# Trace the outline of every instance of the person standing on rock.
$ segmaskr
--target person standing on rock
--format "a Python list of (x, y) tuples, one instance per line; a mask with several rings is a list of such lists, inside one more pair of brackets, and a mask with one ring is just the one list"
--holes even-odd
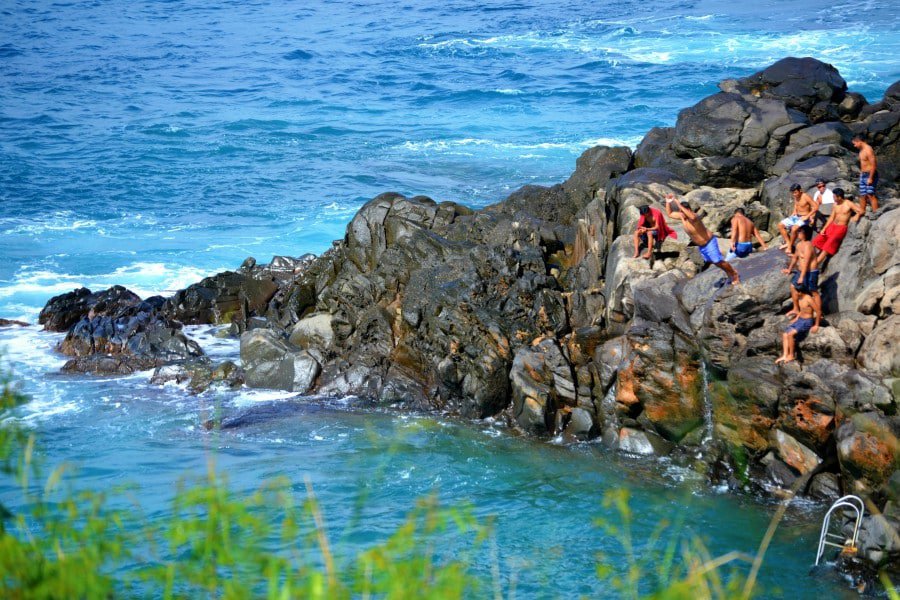
[(800, 292), (798, 300), (798, 312), (784, 332), (782, 337), (783, 347), (781, 356), (775, 360), (776, 365), (794, 361), (797, 342), (803, 339), (807, 333), (816, 333), (819, 328), (821, 317), (821, 303), (811, 294)]
[(787, 316), (799, 314), (800, 310), (799, 300), (801, 294), (812, 295), (816, 301), (820, 302), (818, 287), (819, 272), (817, 267), (814, 248), (810, 239), (812, 235), (812, 229), (808, 224), (798, 229), (796, 250), (788, 267), (781, 271), (785, 274), (793, 274), (791, 281), (791, 295), (793, 303), (792, 310), (788, 312)]
[(860, 204), (864, 215), (866, 211), (867, 203), (871, 204), (872, 212), (877, 211), (879, 207), (875, 189), (878, 183), (877, 160), (873, 149), (869, 144), (864, 141), (862, 135), (858, 134), (853, 138), (852, 143), (855, 148), (859, 150), (860, 172), (859, 186)]
[(816, 214), (817, 207), (811, 196), (803, 191), (801, 186), (795, 183), (789, 188), (794, 202), (793, 213), (779, 223), (779, 230), (785, 242), (780, 248), (785, 250), (786, 253), (791, 254), (795, 243), (798, 228), (808, 224), (811, 224)]
[(834, 203), (833, 191), (827, 188), (827, 183), (824, 179), (818, 178), (815, 183), (816, 187), (816, 191), (813, 196), (813, 200), (817, 206), (817, 210), (813, 224), (816, 229), (818, 225), (825, 222), (828, 217), (830, 217)]
[(767, 246), (752, 220), (746, 217), (744, 209), (739, 207), (735, 211), (731, 223), (731, 249), (725, 259), (730, 262), (736, 258), (743, 258), (749, 255), (753, 249), (752, 238), (755, 237), (759, 242), (763, 250), (768, 250)]
[(676, 219), (681, 221), (688, 236), (698, 247), (699, 251), (705, 262), (714, 264), (726, 273), (731, 280), (732, 285), (740, 284), (740, 279), (736, 270), (724, 259), (719, 248), (717, 237), (708, 231), (700, 218), (689, 206), (680, 204), (672, 193), (666, 195), (665, 204), (666, 212), (669, 218)]
[(820, 235), (813, 240), (813, 246), (819, 250), (816, 260), (816, 268), (823, 270), (826, 262), (837, 253), (848, 231), (850, 221), (858, 222), (864, 212), (864, 208), (846, 199), (844, 190), (836, 187), (833, 191), (834, 199), (834, 208)]
[(677, 233), (668, 227), (664, 217), (660, 211), (647, 205), (639, 206), (640, 217), (634, 237), (634, 246), (635, 250), (633, 258), (639, 257), (640, 247), (642, 242), (647, 244), (647, 250), (642, 258), (650, 259), (656, 242), (661, 245), (667, 237), (677, 238)]

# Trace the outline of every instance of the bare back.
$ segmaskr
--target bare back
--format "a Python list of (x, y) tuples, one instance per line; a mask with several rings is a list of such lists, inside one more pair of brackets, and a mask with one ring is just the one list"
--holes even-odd
[(697, 246), (704, 246), (709, 242), (712, 236), (698, 215), (692, 211), (685, 211), (681, 213), (681, 219), (686, 233)]
[(754, 223), (747, 217), (743, 215), (737, 214), (732, 218), (732, 227), (737, 236), (737, 242), (742, 243), (750, 242), (754, 233), (755, 227)]

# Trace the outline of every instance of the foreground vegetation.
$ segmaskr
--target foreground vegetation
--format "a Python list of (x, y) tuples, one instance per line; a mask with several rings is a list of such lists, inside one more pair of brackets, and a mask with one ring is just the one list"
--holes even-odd
[[(104, 493), (71, 491), (63, 466), (42, 477), (34, 435), (21, 428), (11, 414), (27, 399), (4, 381), (0, 411), (0, 500), (14, 496), (19, 510), (0, 504), (0, 598), (214, 597), (219, 598), (408, 598), (515, 597), (514, 577), (502, 574), (491, 523), (478, 522), (466, 507), (442, 507), (434, 495), (421, 498), (410, 510), (403, 524), (386, 539), (354, 554), (332, 546), (324, 513), (309, 482), (297, 489), (287, 479), (275, 479), (248, 496), (237, 496), (211, 463), (205, 477), (180, 484), (167, 517), (149, 522), (142, 517), (140, 506), (127, 500), (134, 491), (126, 487)], [(597, 526), (620, 542), (616, 556), (597, 554), (597, 594), (627, 598), (749, 598), (755, 595), (756, 576), (784, 507), (779, 510), (754, 557), (735, 552), (713, 558), (700, 539), (684, 534), (679, 524), (661, 523), (649, 540), (641, 540), (639, 553), (632, 538), (632, 516), (626, 491), (615, 491), (604, 496), (603, 505), (614, 518), (596, 521)]]

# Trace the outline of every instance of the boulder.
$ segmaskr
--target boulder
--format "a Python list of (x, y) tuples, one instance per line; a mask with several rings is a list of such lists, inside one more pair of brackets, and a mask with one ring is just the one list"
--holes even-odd
[(223, 272), (203, 280), (175, 293), (168, 301), (164, 310), (172, 318), (187, 324), (201, 324), (242, 322), (255, 315), (264, 314), (269, 301), (279, 288), (272, 278), (259, 279), (241, 272)]
[(299, 392), (304, 393), (310, 390), (320, 371), (320, 363), (308, 352), (299, 350), (287, 342), (282, 335), (275, 331), (264, 329), (256, 329), (244, 333), (241, 337), (240, 351), (246, 386)]
[(137, 295), (123, 287), (117, 285), (100, 292), (93, 292), (86, 288), (80, 288), (68, 293), (59, 295), (50, 299), (40, 313), (38, 323), (44, 325), (45, 331), (68, 331), (75, 323), (88, 316), (117, 316), (125, 309), (138, 305), (142, 301)]
[(808, 114), (818, 102), (829, 102), (840, 103), (844, 98), (848, 86), (834, 66), (809, 57), (803, 58), (787, 57), (752, 75), (738, 80), (738, 86), (752, 94), (765, 98), (771, 98), (784, 102), (786, 106)]
[(876, 413), (857, 413), (845, 419), (836, 431), (835, 435), (841, 471), (845, 481), (852, 483), (850, 493), (869, 494), (878, 489), (897, 468), (898, 447), (896, 433), (885, 418)]

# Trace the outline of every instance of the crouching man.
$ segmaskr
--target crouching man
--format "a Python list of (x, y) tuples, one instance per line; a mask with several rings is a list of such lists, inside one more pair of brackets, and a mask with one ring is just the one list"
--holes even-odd
[(821, 317), (821, 304), (819, 299), (803, 290), (798, 290), (798, 312), (784, 332), (782, 338), (783, 348), (782, 355), (774, 361), (777, 365), (791, 362), (795, 360), (796, 344), (806, 337), (808, 333), (816, 333), (819, 328)]

